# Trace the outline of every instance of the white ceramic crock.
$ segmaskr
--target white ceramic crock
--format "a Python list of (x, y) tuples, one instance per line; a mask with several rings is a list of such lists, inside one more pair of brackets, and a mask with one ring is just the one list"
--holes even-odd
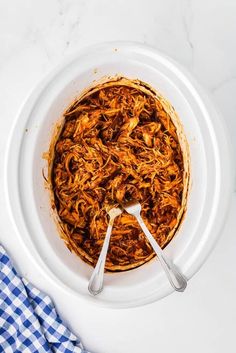
[(101, 305), (116, 308), (138, 306), (157, 300), (171, 293), (172, 289), (157, 259), (137, 269), (121, 273), (105, 274), (105, 287), (103, 292), (94, 298), (88, 293), (87, 286), (93, 269), (75, 255), (70, 253), (60, 238), (51, 213), (49, 194), (45, 187), (42, 171), (46, 166), (46, 162), (42, 157), (43, 153), (48, 150), (53, 128), (67, 106), (84, 89), (103, 76), (113, 76), (118, 74), (131, 78), (137, 78), (151, 85), (170, 101), (180, 116), (190, 146), (191, 162), (191, 184), (185, 220), (174, 238), (164, 251), (176, 264), (189, 280), (204, 262), (215, 244), (225, 217), (232, 184), (230, 162), (226, 137), (220, 120), (212, 104), (194, 79), (174, 62), (153, 49), (139, 44), (120, 42), (102, 44), (87, 48), (66, 60), (62, 65), (54, 70), (33, 92), (25, 103), (12, 132), (7, 154), (6, 169), (7, 198), (10, 211), (20, 237), (31, 258), (48, 277), (67, 291)]

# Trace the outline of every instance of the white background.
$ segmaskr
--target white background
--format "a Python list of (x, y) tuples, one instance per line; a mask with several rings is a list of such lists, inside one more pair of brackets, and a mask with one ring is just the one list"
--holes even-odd
[(235, 151), (236, 149), (236, 0), (230, 0), (100, 0), (0, 0), (0, 167), (0, 240), (12, 257), (19, 271), (33, 283), (52, 297), (60, 314), (76, 334), (80, 335), (86, 348), (95, 353), (141, 353), (145, 352), (178, 353), (219, 353), (236, 351), (235, 331), (236, 327), (236, 196), (235, 192), (221, 238), (207, 262), (189, 283), (188, 290), (184, 294), (175, 293), (159, 302), (140, 308), (127, 310), (110, 310), (88, 305), (81, 299), (72, 298), (50, 282), (35, 268), (19, 243), (8, 215), (4, 198), (3, 177), (4, 170), (3, 163), (8, 135), (11, 127), (21, 106), (35, 85), (64, 57), (86, 45), (108, 40), (133, 40), (152, 45), (170, 56), (191, 71), (202, 85), (209, 90), (228, 127)]

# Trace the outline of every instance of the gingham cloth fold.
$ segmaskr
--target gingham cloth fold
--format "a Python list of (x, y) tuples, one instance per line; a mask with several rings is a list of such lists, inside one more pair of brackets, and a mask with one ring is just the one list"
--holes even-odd
[(4, 248), (0, 244), (0, 352), (9, 353), (46, 353), (50, 352), (57, 353), (88, 353), (83, 347), (80, 339), (73, 334), (65, 325), (57, 313), (53, 303), (50, 297), (41, 292), (30, 284), (27, 280), (19, 276), (13, 266)]

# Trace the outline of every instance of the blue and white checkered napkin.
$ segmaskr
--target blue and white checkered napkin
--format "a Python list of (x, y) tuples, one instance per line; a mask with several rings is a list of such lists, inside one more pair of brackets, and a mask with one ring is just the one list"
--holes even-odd
[(80, 341), (63, 323), (58, 315), (51, 299), (46, 295), (35, 288), (25, 279), (18, 276), (4, 248), (0, 245), (0, 352), (11, 353), (44, 353), (48, 352), (59, 353), (89, 353), (83, 347)]

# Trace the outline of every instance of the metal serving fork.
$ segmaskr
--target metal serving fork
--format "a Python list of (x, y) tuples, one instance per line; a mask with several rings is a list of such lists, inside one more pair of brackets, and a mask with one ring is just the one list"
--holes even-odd
[(122, 213), (122, 210), (119, 208), (113, 208), (108, 212), (109, 218), (109, 222), (105, 238), (102, 249), (100, 254), (95, 268), (90, 279), (88, 287), (89, 292), (94, 296), (100, 293), (103, 289), (103, 283), (104, 273), (105, 263), (111, 235), (114, 219)]
[(141, 206), (139, 202), (131, 202), (121, 206), (130, 214), (136, 217), (139, 224), (154, 250), (167, 276), (169, 281), (172, 286), (176, 291), (183, 292), (187, 286), (187, 282), (183, 275), (179, 271), (175, 265), (165, 256), (163, 251), (147, 228), (140, 214), (141, 210)]

